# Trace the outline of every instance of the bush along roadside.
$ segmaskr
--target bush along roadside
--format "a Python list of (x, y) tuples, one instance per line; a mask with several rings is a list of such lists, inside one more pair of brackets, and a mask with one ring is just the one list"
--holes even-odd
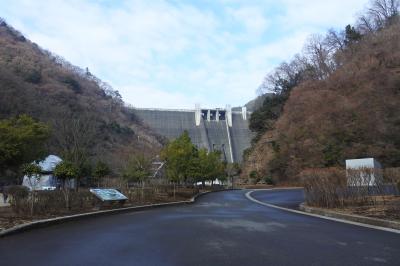
[[(397, 220), (400, 221), (400, 198), (398, 186), (400, 179), (400, 168), (391, 168), (383, 170), (362, 169), (356, 170), (345, 170), (338, 168), (325, 168), (323, 169), (310, 169), (303, 171), (300, 175), (304, 185), (305, 204), (309, 207), (332, 209), (350, 214), (366, 216), (381, 219)], [(373, 182), (370, 182), (374, 176), (381, 176), (382, 178)]]

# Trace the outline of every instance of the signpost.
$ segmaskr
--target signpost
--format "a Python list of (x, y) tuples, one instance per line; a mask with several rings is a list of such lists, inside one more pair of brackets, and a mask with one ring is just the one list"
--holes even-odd
[(90, 189), (90, 192), (94, 194), (102, 203), (104, 203), (109, 202), (107, 203), (117, 202), (121, 204), (122, 205), (128, 198), (116, 189)]

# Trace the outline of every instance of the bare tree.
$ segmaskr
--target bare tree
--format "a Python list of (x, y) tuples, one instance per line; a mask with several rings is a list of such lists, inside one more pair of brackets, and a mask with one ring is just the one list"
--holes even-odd
[(287, 93), (290, 89), (298, 85), (303, 81), (307, 79), (314, 78), (316, 75), (307, 73), (309, 69), (311, 69), (309, 60), (304, 56), (296, 54), (293, 59), (289, 62), (283, 62), (270, 73), (266, 75), (262, 83), (258, 89), (258, 93), (261, 94), (273, 92), (279, 94), (283, 93)]
[(370, 16), (365, 15), (361, 15), (358, 20), (357, 25), (358, 23), (358, 30), (364, 34), (371, 33), (375, 31), (375, 26), (373, 21)]
[(89, 151), (93, 149), (93, 146), (96, 141), (96, 127), (94, 119), (92, 117), (83, 115), (78, 118), (71, 118), (66, 115), (62, 119), (58, 119), (53, 121), (54, 127), (54, 133), (55, 139), (57, 144), (67, 158), (76, 165), (79, 165), (85, 160), (89, 153)]
[(371, 8), (368, 9), (368, 13), (373, 17), (377, 25), (377, 26), (382, 27), (386, 25), (393, 18), (398, 15), (399, 11), (399, 7), (400, 3), (399, 0), (373, 0)]
[(335, 68), (335, 65), (332, 59), (332, 54), (329, 50), (326, 44), (325, 40), (322, 35), (312, 35), (308, 40), (304, 48), (305, 54), (315, 69), (319, 78), (320, 79), (324, 79), (328, 77)]
[(343, 51), (344, 51), (346, 45), (345, 44), (345, 32), (343, 31), (338, 32), (333, 29), (330, 29), (327, 34), (324, 42), (326, 46), (330, 52), (334, 52), (338, 50)]
[(372, 0), (370, 7), (366, 10), (365, 14), (361, 15), (358, 21), (358, 28), (364, 33), (373, 32), (382, 28), (389, 24), (391, 24), (398, 19), (399, 14), (400, 0)]

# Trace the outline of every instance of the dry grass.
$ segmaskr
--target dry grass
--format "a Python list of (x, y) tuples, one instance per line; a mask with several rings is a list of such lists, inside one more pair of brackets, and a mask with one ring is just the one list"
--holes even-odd
[(342, 208), (333, 209), (334, 211), (358, 215), (365, 216), (373, 218), (385, 219), (397, 221), (400, 221), (400, 196), (385, 196), (383, 202), (383, 198), (380, 196), (373, 200), (371, 200), (377, 203), (372, 205), (356, 206), (349, 206)]
[[(400, 172), (390, 171), (391, 175), (387, 174), (387, 170), (383, 172), (384, 179), (377, 176), (382, 175), (382, 170), (365, 169), (346, 171), (339, 168), (324, 168), (320, 169), (310, 169), (303, 171), (300, 175), (304, 185), (305, 197), (306, 203), (311, 206), (329, 208), (343, 208), (351, 206), (374, 206), (385, 205), (387, 196), (399, 195), (398, 187), (398, 183), (400, 179)], [(370, 182), (374, 176), (376, 177), (374, 183)], [(348, 183), (352, 185), (350, 187)]]

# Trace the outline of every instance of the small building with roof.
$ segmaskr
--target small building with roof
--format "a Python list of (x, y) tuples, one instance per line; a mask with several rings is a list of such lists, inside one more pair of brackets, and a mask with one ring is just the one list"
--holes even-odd
[[(61, 158), (55, 155), (49, 155), (43, 160), (39, 162), (32, 162), (36, 164), (41, 167), (42, 173), (37, 178), (35, 177), (24, 176), (22, 185), (27, 187), (31, 190), (54, 190), (61, 185), (58, 179), (54, 174), (54, 170), (57, 165), (63, 161)], [(75, 181), (71, 181), (71, 188), (75, 187)]]

